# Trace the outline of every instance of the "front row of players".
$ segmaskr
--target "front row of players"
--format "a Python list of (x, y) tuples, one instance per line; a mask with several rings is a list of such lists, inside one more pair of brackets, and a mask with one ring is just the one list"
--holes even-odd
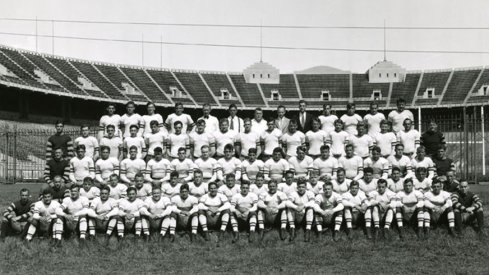
[[(30, 206), (28, 189), (21, 190), (21, 199), (10, 206), (5, 213), (2, 222), (2, 236), (9, 230), (19, 231), (25, 225), (26, 240), (30, 241), (38, 231), (51, 234), (54, 245), (59, 245), (63, 235), (78, 233), (82, 244), (89, 238), (95, 237), (96, 231), (104, 231), (107, 242), (114, 231), (121, 241), (125, 233), (130, 232), (147, 240), (153, 235), (159, 235), (159, 239), (167, 237), (173, 242), (177, 228), (190, 232), (190, 239), (195, 240), (200, 225), (205, 240), (209, 240), (209, 228), (217, 230), (219, 239), (231, 222), (234, 243), (239, 239), (239, 228), (245, 226), (249, 233), (249, 242), (253, 241), (257, 226), (261, 239), (271, 227), (279, 227), (280, 238), (284, 241), (289, 227), (289, 241), (295, 240), (297, 226), (305, 227), (304, 240), (309, 243), (312, 229), (316, 229), (319, 236), (330, 228), (335, 242), (340, 239), (340, 230), (344, 223), (346, 235), (351, 239), (353, 228), (364, 226), (367, 239), (377, 239), (381, 231), (386, 238), (391, 239), (390, 228), (395, 219), (400, 239), (404, 240), (404, 227), (410, 224), (415, 230), (418, 237), (429, 237), (430, 228), (447, 222), (450, 235), (460, 235), (463, 223), (470, 224), (477, 222), (476, 230), (482, 235), (483, 221), (482, 203), (478, 196), (470, 192), (467, 181), (461, 181), (459, 190), (451, 194), (442, 190), (442, 182), (435, 180), (430, 191), (423, 193), (413, 189), (412, 179), (406, 179), (402, 190), (396, 194), (387, 188), (387, 181), (379, 178), (376, 190), (366, 194), (360, 190), (358, 181), (352, 181), (349, 190), (341, 195), (333, 191), (333, 183), (325, 182), (322, 189), (316, 196), (311, 190), (312, 186), (302, 177), (296, 182), (277, 183), (273, 180), (265, 187), (261, 181), (256, 181), (262, 186), (251, 185), (254, 192), (250, 192), (250, 183), (243, 181), (241, 185), (235, 185), (235, 176), (231, 174), (226, 177), (226, 184), (219, 187), (215, 182), (208, 183), (208, 192), (198, 197), (189, 194), (190, 188), (188, 184), (178, 184), (178, 190), (170, 196), (160, 188), (153, 188), (143, 200), (139, 198), (142, 188), (138, 186), (126, 188), (114, 178), (115, 184), (101, 186), (99, 195), (90, 200), (90, 196), (79, 194), (90, 189), (91, 179), (87, 179), (87, 184), (82, 189), (75, 185), (69, 188), (69, 195), (59, 203), (53, 196), (53, 189), (47, 189), (42, 192), (42, 199)], [(254, 193), (262, 189), (258, 196)]]

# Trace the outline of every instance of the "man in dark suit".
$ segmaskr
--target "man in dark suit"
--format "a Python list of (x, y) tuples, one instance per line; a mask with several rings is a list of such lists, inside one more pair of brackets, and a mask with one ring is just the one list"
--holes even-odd
[(308, 131), (312, 129), (312, 123), (314, 116), (310, 113), (306, 112), (307, 103), (303, 100), (299, 100), (299, 113), (297, 118), (298, 124), (298, 130), (304, 133), (304, 134), (308, 132)]
[(282, 131), (282, 133), (284, 133), (288, 132), (288, 127), (290, 120), (289, 118), (285, 117), (286, 111), (286, 110), (285, 106), (281, 105), (277, 107), (277, 117), (275, 120), (276, 128)]

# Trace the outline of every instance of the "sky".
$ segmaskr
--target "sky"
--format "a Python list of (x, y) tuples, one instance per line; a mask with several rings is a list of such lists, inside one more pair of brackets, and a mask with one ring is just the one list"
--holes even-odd
[[(260, 59), (260, 30), (263, 46), (303, 48), (354, 49), (380, 50), (375, 52), (263, 49), (262, 60), (277, 67), (283, 74), (323, 65), (363, 73), (377, 62), (383, 60), (384, 29), (337, 29), (271, 28), (258, 26), (366, 26), (383, 27), (385, 21), (386, 27), (479, 27), (488, 29), (406, 29), (386, 29), (386, 45), (387, 50), (430, 51), (489, 51), (489, 22), (487, 14), (489, 1), (479, 0), (412, 0), (408, 1), (392, 0), (309, 0), (244, 0), (88, 0), (78, 1), (66, 0), (0, 0), (0, 44), (35, 51), (41, 52), (94, 61), (187, 70), (240, 72)], [(489, 64), (489, 53), (467, 54), (439, 53), (388, 53), (387, 59), (409, 70), (425, 70), (483, 66)], [(35, 38), (36, 21), (5, 20), (9, 18), (33, 19), (42, 20), (107, 21), (188, 24), (254, 25), (246, 28), (226, 27), (140, 25), (128, 24), (90, 24), (37, 21), (37, 34), (51, 36), (53, 32), (57, 36), (73, 36), (122, 40), (238, 45), (253, 45), (259, 48), (217, 47), (186, 45), (162, 45), (158, 43), (92, 41), (56, 38), (46, 37)], [(26, 33), (32, 36), (8, 35), (4, 33)]]

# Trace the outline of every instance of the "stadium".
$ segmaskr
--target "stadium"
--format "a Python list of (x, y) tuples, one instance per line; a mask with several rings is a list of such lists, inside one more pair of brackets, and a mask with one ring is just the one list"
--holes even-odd
[[(239, 116), (253, 118), (256, 108), (263, 110), (263, 119), (276, 118), (279, 105), (287, 109), (286, 117), (299, 120), (299, 101), (307, 103), (307, 112), (320, 117), (324, 105), (329, 105), (338, 118), (347, 113), (347, 105), (354, 103), (358, 114), (362, 117), (369, 113), (372, 103), (386, 116), (397, 107), (398, 99), (406, 100), (405, 108), (413, 113), (413, 128), (422, 133), (429, 129), (431, 121), (435, 121), (446, 140), (446, 155), (451, 159), (458, 179), (467, 181), (485, 206), (489, 198), (487, 169), (489, 158), (486, 153), (489, 93), (489, 67), (479, 63), (475, 66), (447, 66), (441, 69), (406, 69), (402, 63), (389, 60), (390, 52), (385, 45), (386, 26), (376, 28), (384, 32), (384, 48), (379, 52), (377, 61), (370, 63), (363, 71), (339, 69), (320, 61), (306, 69), (284, 72), (261, 54), (267, 47), (260, 42), (260, 60), (246, 60), (247, 64), (241, 71), (226, 70), (175, 69), (162, 65), (144, 65), (144, 41), (142, 41), (143, 64), (127, 63), (59, 54), (54, 54), (54, 39), (69, 40), (75, 37), (54, 34), (54, 20), (0, 18), (0, 21), (19, 21), (36, 26), (35, 49), (16, 45), (21, 43), (0, 43), (0, 204), (3, 212), (23, 188), (29, 188), (33, 197), (38, 195), (45, 178), (46, 156), (46, 142), (55, 132), (55, 120), (65, 124), (64, 133), (74, 140), (80, 136), (80, 125), (90, 125), (90, 135), (97, 137), (100, 118), (111, 103), (122, 116), (128, 102), (135, 102), (136, 113), (145, 114), (147, 102), (155, 103), (156, 113), (167, 119), (179, 103), (196, 122), (202, 115), (202, 107), (208, 103), (212, 108), (212, 114), (218, 118), (228, 118), (230, 106), (237, 106)], [(295, 241), (280, 241), (279, 231), (269, 231), (261, 242), (248, 243), (243, 239), (231, 242), (231, 231), (227, 232), (219, 243), (209, 242), (202, 237), (191, 243), (186, 235), (177, 236), (176, 242), (148, 243), (134, 241), (121, 244), (114, 240), (103, 245), (101, 238), (80, 248), (77, 238), (66, 240), (61, 248), (50, 248), (47, 240), (34, 240), (30, 245), (10, 236), (0, 243), (0, 254), (4, 260), (0, 265), (1, 274), (32, 273), (36, 271), (48, 274), (59, 271), (78, 273), (159, 273), (163, 270), (173, 273), (195, 272), (204, 273), (232, 272), (239, 273), (381, 273), (401, 273), (436, 272), (487, 274), (488, 268), (485, 264), (487, 240), (468, 228), (462, 238), (450, 238), (445, 229), (437, 228), (428, 239), (416, 238), (414, 231), (406, 234), (405, 240), (388, 238), (372, 241), (365, 238), (358, 228), (350, 237), (342, 236), (339, 243), (329, 237), (312, 236), (312, 242), (303, 242), (301, 228)], [(52, 39), (52, 53), (37, 50), (39, 38)], [(51, 37), (36, 34), (39, 22), (53, 25)], [(55, 24), (75, 24), (101, 26), (108, 23), (61, 20)], [(164, 42), (145, 42), (162, 47)], [(93, 266), (102, 256), (106, 262)], [(125, 23), (116, 24), (116, 28), (123, 29)], [(190, 24), (197, 32), (201, 26)], [(261, 33), (263, 26), (254, 25)], [(144, 29), (152, 24), (142, 23)], [(9, 36), (23, 36), (19, 32)], [(77, 40), (89, 39), (81, 36)]]

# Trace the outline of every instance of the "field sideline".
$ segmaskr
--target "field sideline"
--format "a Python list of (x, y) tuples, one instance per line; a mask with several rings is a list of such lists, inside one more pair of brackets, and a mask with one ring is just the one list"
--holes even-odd
[[(233, 273), (313, 273), (386, 274), (427, 273), (472, 274), (489, 274), (489, 266), (487, 262), (489, 255), (489, 239), (479, 240), (471, 228), (467, 228), (462, 239), (454, 239), (448, 236), (445, 229), (434, 230), (428, 241), (417, 241), (413, 232), (409, 232), (405, 242), (400, 242), (396, 235), (391, 242), (384, 240), (374, 243), (365, 240), (361, 231), (355, 230), (353, 241), (349, 242), (344, 234), (340, 242), (334, 243), (330, 235), (326, 235), (318, 242), (314, 234), (311, 239), (311, 243), (304, 243), (301, 231), (293, 243), (279, 241), (277, 232), (273, 231), (267, 234), (262, 244), (257, 241), (248, 245), (246, 233), (242, 233), (240, 241), (236, 244), (231, 244), (231, 234), (227, 235), (218, 248), (214, 242), (205, 242), (202, 238), (193, 243), (189, 242), (188, 236), (178, 237), (174, 244), (169, 242), (146, 244), (141, 242), (134, 244), (130, 237), (119, 247), (114, 238), (108, 247), (102, 247), (100, 239), (81, 251), (74, 239), (64, 242), (63, 247), (54, 251), (50, 251), (48, 241), (35, 239), (28, 250), (21, 241), (15, 238), (7, 238), (5, 242), (0, 244), (0, 274), (50, 274), (62, 272), (93, 274), (104, 274), (118, 272), (126, 274), (185, 273), (216, 273), (220, 272)], [(19, 189), (26, 187), (33, 190), (36, 197), (39, 184), (18, 184), (16, 185), (0, 185), (0, 209), (3, 211), (10, 201), (17, 198)], [(472, 190), (480, 194), (486, 207), (489, 200), (489, 186), (472, 186)]]

